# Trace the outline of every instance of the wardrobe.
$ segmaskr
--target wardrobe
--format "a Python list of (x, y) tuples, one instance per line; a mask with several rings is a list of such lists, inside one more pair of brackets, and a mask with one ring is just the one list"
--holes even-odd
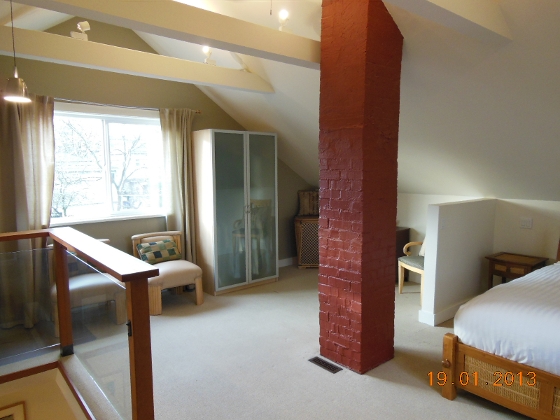
[(194, 189), (197, 263), (202, 269), (204, 291), (215, 295), (278, 280), (277, 178), (276, 134), (255, 132), (208, 129), (193, 132)]

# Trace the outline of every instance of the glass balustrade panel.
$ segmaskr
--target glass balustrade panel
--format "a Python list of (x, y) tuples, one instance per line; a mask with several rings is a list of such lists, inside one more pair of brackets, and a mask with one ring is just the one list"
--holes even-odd
[(45, 248), (25, 251), (7, 252), (0, 253), (0, 367), (24, 361), (29, 359), (42, 357), (46, 354), (59, 354), (59, 340), (55, 334), (53, 310), (53, 297), (55, 293), (51, 260), (53, 251)]
[(123, 419), (132, 419), (130, 375), (126, 302), (126, 292), (124, 284), (107, 274), (100, 272), (85, 262), (73, 255), (68, 255), (68, 261), (70, 292), (70, 298), (72, 310), (72, 327), (74, 343), (74, 353), (78, 358), (102, 391)]

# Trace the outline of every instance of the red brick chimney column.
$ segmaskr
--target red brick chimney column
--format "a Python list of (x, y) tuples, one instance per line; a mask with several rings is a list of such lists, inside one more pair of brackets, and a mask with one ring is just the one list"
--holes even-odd
[(359, 373), (363, 373), (392, 358), (394, 354), (395, 266), (397, 191), (397, 158), (400, 94), (400, 76), (403, 38), (381, 0), (323, 0), (319, 154), (320, 162), (320, 223), (319, 227), (320, 257), (319, 281), (320, 319), (320, 346), (322, 355)]

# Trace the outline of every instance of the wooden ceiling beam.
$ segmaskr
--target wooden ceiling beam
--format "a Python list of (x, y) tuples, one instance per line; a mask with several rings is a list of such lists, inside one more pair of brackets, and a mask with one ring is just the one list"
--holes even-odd
[(70, 0), (17, 0), (20, 3), (60, 12), (173, 39), (204, 45), (219, 49), (310, 68), (319, 69), (320, 57), (320, 42), (285, 32), (222, 15), (174, 1)]
[[(224, 87), (246, 91), (264, 93), (271, 93), (275, 91), (270, 84), (255, 74), (239, 70), (225, 68), (144, 52), (88, 41), (83, 41), (64, 36), (29, 30), (15, 28), (16, 49), (17, 57), (87, 68), (185, 83), (207, 86)], [(11, 28), (5, 26), (0, 28), (0, 54), (12, 56)]]

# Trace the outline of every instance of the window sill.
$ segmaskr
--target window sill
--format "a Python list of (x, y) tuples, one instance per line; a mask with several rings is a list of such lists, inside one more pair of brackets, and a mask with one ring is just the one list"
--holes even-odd
[(96, 219), (64, 219), (66, 220), (51, 219), (50, 227), (57, 227), (79, 225), (95, 223), (101, 223), (123, 221), (129, 220), (148, 219), (153, 218), (166, 217), (166, 214), (129, 214), (131, 215), (113, 216), (109, 216)]

